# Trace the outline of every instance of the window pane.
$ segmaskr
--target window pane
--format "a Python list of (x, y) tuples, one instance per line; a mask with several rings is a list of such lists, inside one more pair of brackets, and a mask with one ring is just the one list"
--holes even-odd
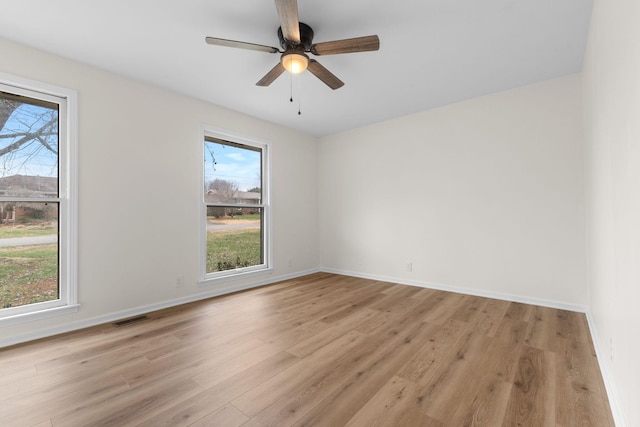
[(11, 197), (58, 197), (58, 104), (34, 99), (4, 92), (0, 92), (0, 196)]
[(262, 149), (258, 147), (206, 136), (204, 143), (205, 162), (204, 167), (204, 202), (206, 206), (206, 274), (257, 266), (265, 266), (264, 241), (264, 226), (265, 208), (263, 204), (262, 173)]
[(204, 190), (206, 197), (206, 203), (224, 203), (261, 204), (261, 176), (261, 149), (209, 138), (205, 138)]
[(59, 207), (57, 203), (0, 202), (0, 308), (14, 307), (34, 303), (59, 299), (58, 244), (58, 221)]
[(247, 267), (264, 264), (262, 245), (263, 237), (263, 213), (261, 208), (253, 207), (244, 208), (217, 206), (208, 206), (207, 211), (207, 239), (206, 272), (209, 273)]

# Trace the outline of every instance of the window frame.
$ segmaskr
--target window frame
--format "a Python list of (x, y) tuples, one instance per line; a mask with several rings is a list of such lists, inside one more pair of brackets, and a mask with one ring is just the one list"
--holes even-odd
[(58, 197), (52, 198), (0, 197), (0, 201), (15, 201), (49, 202), (58, 204), (58, 276), (59, 294), (56, 300), (0, 309), (0, 326), (6, 326), (75, 312), (79, 310), (77, 283), (77, 133), (77, 92), (71, 89), (44, 83), (0, 72), (0, 90), (7, 92), (56, 103), (59, 107), (58, 118), (59, 135), (58, 140)]
[[(199, 220), (200, 252), (199, 273), (200, 279), (198, 285), (202, 287), (248, 276), (273, 271), (272, 256), (271, 198), (270, 150), (270, 142), (228, 131), (207, 125), (202, 125), (199, 142), (200, 152), (200, 174), (198, 186), (200, 211)], [(204, 187), (205, 177), (205, 155), (204, 144), (207, 137), (228, 142), (232, 145), (248, 146), (261, 152), (261, 204), (251, 205), (251, 207), (259, 207), (262, 211), (262, 222), (261, 226), (262, 238), (263, 263), (258, 265), (208, 273), (206, 268), (207, 246), (207, 207), (211, 205), (206, 203)], [(248, 205), (228, 203), (222, 203), (217, 206), (246, 208)]]

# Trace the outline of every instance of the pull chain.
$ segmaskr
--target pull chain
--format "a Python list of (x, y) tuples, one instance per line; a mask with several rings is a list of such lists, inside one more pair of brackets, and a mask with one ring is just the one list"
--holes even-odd
[(293, 103), (293, 74), (291, 73), (289, 73), (290, 77), (290, 102)]
[[(301, 78), (297, 78), (298, 86), (298, 115), (301, 115), (301, 101), (302, 89)], [(290, 103), (293, 103), (293, 83), (294, 77), (292, 73), (290, 73)]]
[(302, 89), (302, 76), (300, 76), (300, 77), (298, 80), (298, 93), (299, 91), (298, 100), (298, 114), (300, 117), (301, 113), (301, 107)]

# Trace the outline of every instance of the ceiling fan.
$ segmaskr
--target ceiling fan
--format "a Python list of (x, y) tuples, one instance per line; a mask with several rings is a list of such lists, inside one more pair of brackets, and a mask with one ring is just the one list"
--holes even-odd
[(316, 60), (308, 57), (307, 52), (317, 56), (359, 52), (374, 51), (379, 50), (379, 37), (375, 35), (317, 43), (313, 43), (313, 30), (306, 24), (299, 22), (297, 0), (274, 0), (279, 18), (280, 26), (277, 32), (282, 50), (275, 47), (212, 37), (206, 37), (207, 44), (254, 50), (269, 53), (281, 53), (280, 62), (255, 84), (259, 86), (268, 86), (286, 70), (293, 74), (298, 74), (308, 70), (333, 90), (343, 87), (344, 83)]

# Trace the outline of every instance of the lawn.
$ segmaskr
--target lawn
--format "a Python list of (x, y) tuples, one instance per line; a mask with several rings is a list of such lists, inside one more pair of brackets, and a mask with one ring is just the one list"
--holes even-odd
[(0, 248), (0, 307), (5, 308), (58, 299), (58, 256), (56, 243), (48, 245), (24, 246)]
[(255, 228), (257, 229), (207, 232), (207, 272), (221, 271), (261, 264), (261, 236), (259, 228)]
[(39, 223), (41, 224), (19, 225), (0, 225), (0, 239), (5, 238), (12, 238), (27, 237), (49, 235), (57, 234), (57, 229), (55, 225), (50, 222)]

